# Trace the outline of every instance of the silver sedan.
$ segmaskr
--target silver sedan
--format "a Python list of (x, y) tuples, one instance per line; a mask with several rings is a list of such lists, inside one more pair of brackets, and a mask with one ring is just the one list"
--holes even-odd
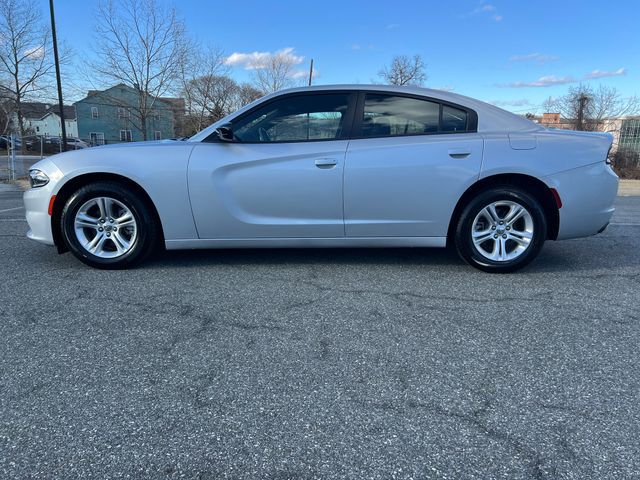
[(32, 188), (24, 194), (30, 238), (57, 247), (59, 252), (71, 251), (81, 261), (98, 268), (124, 268), (140, 262), (160, 246), (169, 249), (268, 247), (443, 247), (451, 243), (469, 264), (490, 272), (508, 272), (523, 267), (537, 256), (545, 241), (588, 236), (604, 231), (612, 215), (618, 180), (607, 161), (612, 135), (546, 129), (525, 119), (485, 103), (452, 93), (411, 87), (342, 85), (292, 89), (265, 96), (186, 140), (118, 144), (58, 154), (36, 164), (30, 172)]

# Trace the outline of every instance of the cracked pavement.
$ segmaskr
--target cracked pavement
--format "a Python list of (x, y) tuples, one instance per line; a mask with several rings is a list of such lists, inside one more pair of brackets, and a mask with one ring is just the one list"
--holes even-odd
[(614, 223), (604, 234), (586, 239), (547, 243), (539, 259), (519, 274), (490, 276), (465, 265), (450, 251), (432, 249), (352, 250), (234, 250), (166, 253), (131, 271), (98, 271), (27, 239), (20, 191), (0, 189), (0, 478), (292, 478), (405, 478), (612, 479), (640, 477), (640, 248), (640, 197), (619, 197)]

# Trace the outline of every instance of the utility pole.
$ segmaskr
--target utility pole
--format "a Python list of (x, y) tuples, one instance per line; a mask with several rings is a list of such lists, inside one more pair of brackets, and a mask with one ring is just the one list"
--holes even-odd
[(309, 77), (308, 84), (310, 87), (312, 83), (313, 71), (313, 59), (311, 59), (310, 66)]
[(67, 151), (67, 142), (65, 121), (63, 100), (61, 83), (59, 59), (58, 53), (55, 20), (53, 0), (49, 0), (53, 44), (54, 58), (56, 73), (59, 106), (60, 120), (61, 120), (62, 146), (63, 151)]
[(577, 115), (577, 130), (581, 131), (585, 130), (584, 125), (584, 114), (587, 104), (589, 100), (588, 96), (582, 93), (579, 98), (579, 105)]

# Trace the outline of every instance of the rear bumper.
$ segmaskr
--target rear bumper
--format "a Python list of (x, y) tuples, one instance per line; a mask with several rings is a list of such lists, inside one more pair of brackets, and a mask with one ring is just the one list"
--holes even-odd
[(548, 185), (558, 191), (563, 205), (559, 212), (560, 220), (558, 240), (590, 236), (602, 232), (609, 222), (615, 210), (614, 204), (618, 188), (618, 178), (611, 168), (604, 161), (599, 163), (581, 167), (549, 176), (544, 179)]

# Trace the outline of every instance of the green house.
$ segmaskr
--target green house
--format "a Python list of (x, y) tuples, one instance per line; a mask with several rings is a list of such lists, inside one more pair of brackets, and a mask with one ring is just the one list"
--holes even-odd
[[(78, 131), (79, 138), (93, 145), (149, 140), (156, 140), (174, 138), (179, 134), (178, 128), (184, 107), (184, 100), (176, 98), (156, 98), (152, 100), (152, 106), (146, 117), (146, 121), (142, 121), (139, 105), (140, 93), (135, 89), (123, 84), (119, 84), (108, 89), (100, 91), (96, 90), (89, 91), (87, 97), (75, 103)], [(145, 129), (142, 123), (146, 123), (146, 139), (143, 133)]]

